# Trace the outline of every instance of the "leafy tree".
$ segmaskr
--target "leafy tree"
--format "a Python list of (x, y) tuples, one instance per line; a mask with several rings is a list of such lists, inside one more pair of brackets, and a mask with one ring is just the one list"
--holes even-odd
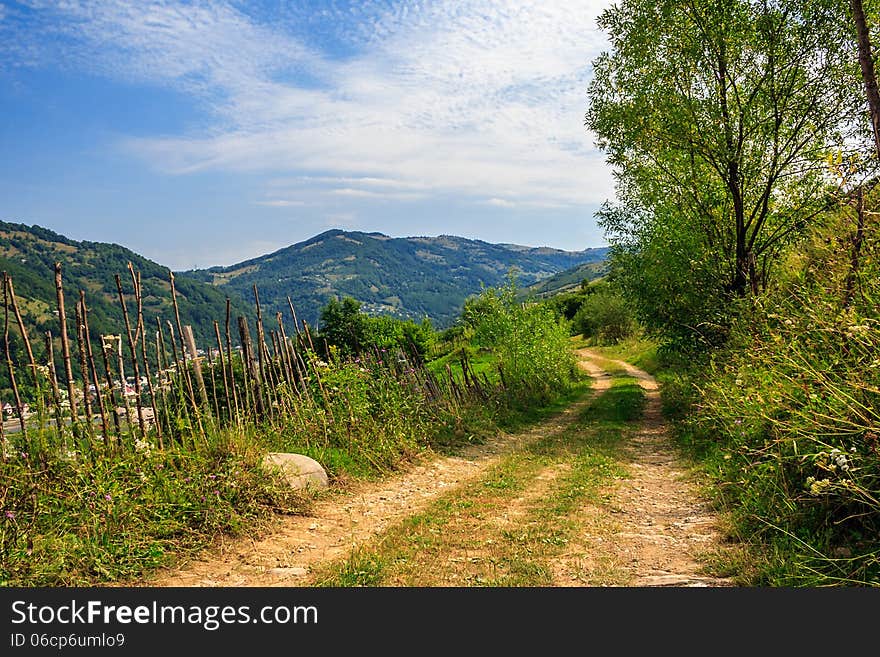
[[(611, 48), (594, 62), (595, 75), (588, 91), (590, 106), (585, 119), (617, 173), (619, 205), (607, 204), (599, 216), (612, 245), (612, 258), (627, 263), (616, 268), (616, 276), (625, 289), (642, 299), (636, 304), (654, 326), (674, 335), (693, 334), (695, 327), (723, 324), (728, 300), (759, 292), (767, 283), (780, 253), (826, 205), (826, 154), (842, 148), (850, 133), (856, 102), (853, 92), (854, 64), (849, 47), (851, 30), (844, 6), (825, 0), (720, 0), (713, 2), (622, 0), (601, 14), (598, 25), (608, 34)], [(710, 342), (724, 332), (696, 332)]]
[(512, 390), (543, 394), (565, 388), (572, 380), (575, 363), (570, 344), (568, 323), (558, 317), (550, 306), (540, 303), (523, 303), (517, 300), (516, 284), (510, 277), (505, 288), (486, 288), (478, 298), (470, 300), (466, 306), (463, 320), (474, 329), (473, 343), (478, 347), (493, 350), (504, 373), (506, 383)]
[(633, 335), (636, 329), (636, 324), (632, 312), (625, 299), (619, 294), (604, 287), (585, 297), (573, 319), (572, 324), (573, 332), (595, 340), (603, 344), (615, 344)]
[(330, 300), (321, 311), (321, 322), (320, 341), (337, 347), (343, 355), (355, 355), (372, 348), (387, 349), (402, 349), (412, 356), (423, 357), (427, 352), (434, 339), (434, 331), (430, 321), (426, 318), (420, 324), (410, 320), (403, 320), (389, 316), (370, 316), (362, 312), (360, 302), (350, 297), (346, 297), (341, 301), (334, 299)]
[(346, 297), (341, 301), (332, 298), (321, 311), (320, 318), (320, 336), (330, 344), (338, 346), (345, 354), (352, 354), (359, 353), (366, 343), (365, 316), (360, 311), (361, 303), (350, 297)]

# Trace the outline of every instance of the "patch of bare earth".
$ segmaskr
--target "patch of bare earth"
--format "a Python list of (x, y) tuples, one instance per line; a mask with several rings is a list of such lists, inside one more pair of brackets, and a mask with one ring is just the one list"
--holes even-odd
[[(582, 509), (579, 515), (584, 531), (579, 541), (571, 543), (567, 552), (555, 565), (556, 584), (560, 586), (601, 585), (697, 587), (702, 586), (730, 586), (729, 580), (704, 575), (703, 559), (722, 549), (722, 535), (712, 511), (700, 494), (697, 483), (677, 454), (661, 414), (658, 386), (650, 375), (624, 362), (611, 361), (637, 379), (646, 393), (647, 403), (641, 423), (623, 447), (631, 477), (620, 480), (607, 499), (607, 503)], [(609, 361), (587, 350), (581, 350), (580, 355), (592, 362), (594, 369)]]
[(508, 497), (503, 491), (494, 494), (484, 489), (477, 492), (467, 491), (467, 498), (474, 505), (443, 526), (439, 555), (415, 555), (411, 563), (383, 582), (383, 586), (409, 586), (432, 587), (480, 585), (509, 575), (508, 554), (505, 542), (499, 538), (505, 532), (519, 532), (527, 529), (530, 513), (552, 489), (557, 479), (571, 468), (568, 463), (555, 463), (540, 469), (529, 477), (529, 486), (515, 497)]

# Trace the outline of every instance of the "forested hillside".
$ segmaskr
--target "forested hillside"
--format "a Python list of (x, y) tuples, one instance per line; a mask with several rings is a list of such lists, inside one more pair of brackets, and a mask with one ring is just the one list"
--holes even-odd
[[(155, 318), (174, 321), (169, 269), (116, 244), (72, 240), (45, 228), (14, 223), (0, 222), (0, 270), (5, 271), (13, 280), (14, 290), (24, 320), (37, 348), (41, 351), (39, 336), (50, 330), (56, 338), (59, 333), (56, 307), (55, 262), (60, 263), (64, 289), (71, 309), (79, 297), (80, 290), (84, 291), (91, 329), (96, 336), (102, 333), (119, 334), (123, 321), (116, 279), (118, 274), (126, 298), (133, 302), (133, 283), (128, 268), (130, 262), (135, 272), (140, 274), (143, 291), (143, 313), (149, 326), (155, 327)], [(202, 345), (216, 343), (212, 321), (225, 318), (227, 294), (184, 275), (176, 275), (174, 280), (181, 322), (193, 326), (194, 335)], [(231, 305), (233, 321), (237, 315), (253, 316), (253, 308), (232, 294)]]
[(255, 284), (268, 312), (289, 312), (287, 297), (291, 298), (300, 317), (315, 326), (321, 308), (332, 298), (352, 297), (361, 303), (365, 311), (374, 314), (388, 314), (420, 321), (426, 317), (440, 327), (450, 324), (458, 315), (466, 298), (484, 288), (502, 284), (513, 269), (522, 285), (532, 283), (582, 263), (599, 263), (604, 259), (606, 248), (595, 248), (577, 252), (489, 243), (452, 236), (392, 238), (382, 234), (331, 230), (276, 252), (231, 266), (186, 272), (190, 276), (250, 299)]

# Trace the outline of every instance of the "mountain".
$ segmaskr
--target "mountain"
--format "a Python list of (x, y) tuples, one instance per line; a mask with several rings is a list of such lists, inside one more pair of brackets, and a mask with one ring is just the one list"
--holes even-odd
[(604, 260), (596, 262), (587, 262), (565, 270), (524, 288), (521, 293), (522, 297), (548, 298), (561, 293), (573, 291), (579, 288), (584, 280), (591, 281), (605, 275), (607, 264)]
[(512, 269), (516, 272), (518, 285), (528, 285), (580, 264), (603, 262), (607, 249), (599, 248), (573, 252), (550, 248), (490, 243), (453, 236), (393, 238), (380, 233), (353, 232), (334, 229), (270, 254), (229, 266), (187, 271), (186, 275), (251, 300), (255, 284), (265, 313), (290, 313), (287, 298), (289, 294), (299, 318), (315, 325), (322, 307), (333, 297), (351, 296), (361, 302), (364, 311), (375, 314), (387, 314), (418, 320), (428, 316), (438, 329), (449, 325), (456, 319), (466, 298), (486, 287), (502, 285)]
[[(130, 261), (136, 272), (140, 272), (143, 294), (143, 308), (148, 339), (153, 339), (157, 317), (174, 322), (169, 269), (116, 244), (72, 240), (45, 228), (15, 223), (0, 222), (0, 269), (11, 275), (17, 300), (35, 350), (43, 352), (41, 335), (49, 329), (55, 337), (59, 335), (53, 263), (60, 262), (65, 296), (65, 312), (70, 323), (68, 333), (75, 346), (75, 306), (80, 290), (84, 290), (92, 335), (96, 337), (103, 333), (126, 334), (114, 275), (120, 275), (132, 325), (136, 322), (133, 284), (127, 266)], [(220, 322), (221, 335), (225, 328), (227, 292), (186, 276), (174, 274), (181, 323), (191, 325), (199, 346), (216, 344), (213, 320)], [(232, 321), (239, 315), (254, 317), (252, 306), (231, 294)], [(16, 321), (10, 312), (11, 327)], [(237, 335), (234, 322), (232, 335)]]

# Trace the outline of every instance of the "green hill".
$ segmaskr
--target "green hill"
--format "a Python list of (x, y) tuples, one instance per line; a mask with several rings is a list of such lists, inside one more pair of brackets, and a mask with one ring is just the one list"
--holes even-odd
[[(169, 269), (116, 244), (72, 240), (45, 228), (15, 223), (0, 222), (0, 268), (12, 277), (17, 300), (32, 342), (41, 353), (41, 334), (50, 329), (55, 337), (59, 335), (54, 274), (54, 262), (61, 262), (67, 318), (71, 321), (67, 332), (73, 337), (74, 307), (81, 289), (85, 291), (91, 332), (95, 336), (105, 333), (121, 334), (125, 331), (122, 313), (119, 303), (115, 275), (120, 276), (131, 315), (135, 310), (132, 279), (127, 268), (129, 262), (141, 274), (144, 316), (147, 328), (155, 327), (157, 318), (174, 321), (171, 293)], [(249, 303), (229, 291), (217, 289), (185, 275), (175, 275), (175, 285), (182, 324), (191, 324), (199, 345), (214, 345), (216, 341), (212, 322), (216, 319), (224, 326), (227, 293), (231, 299), (233, 319), (239, 315), (253, 316), (254, 312)]]
[(526, 297), (548, 298), (562, 293), (574, 291), (580, 288), (584, 280), (593, 281), (605, 275), (607, 263), (603, 260), (598, 262), (587, 262), (563, 271), (524, 288), (521, 292), (521, 296)]
[(607, 250), (603, 248), (572, 252), (555, 249), (491, 243), (451, 236), (394, 238), (378, 233), (349, 232), (336, 229), (272, 253), (231, 266), (189, 271), (186, 275), (248, 299), (252, 298), (255, 284), (267, 312), (289, 312), (287, 297), (291, 297), (299, 317), (315, 325), (321, 308), (332, 298), (350, 296), (361, 302), (365, 311), (372, 314), (386, 314), (418, 320), (428, 316), (437, 327), (449, 325), (456, 319), (466, 298), (486, 287), (502, 285), (511, 270), (515, 270), (519, 285), (528, 285), (580, 264), (603, 262)]

